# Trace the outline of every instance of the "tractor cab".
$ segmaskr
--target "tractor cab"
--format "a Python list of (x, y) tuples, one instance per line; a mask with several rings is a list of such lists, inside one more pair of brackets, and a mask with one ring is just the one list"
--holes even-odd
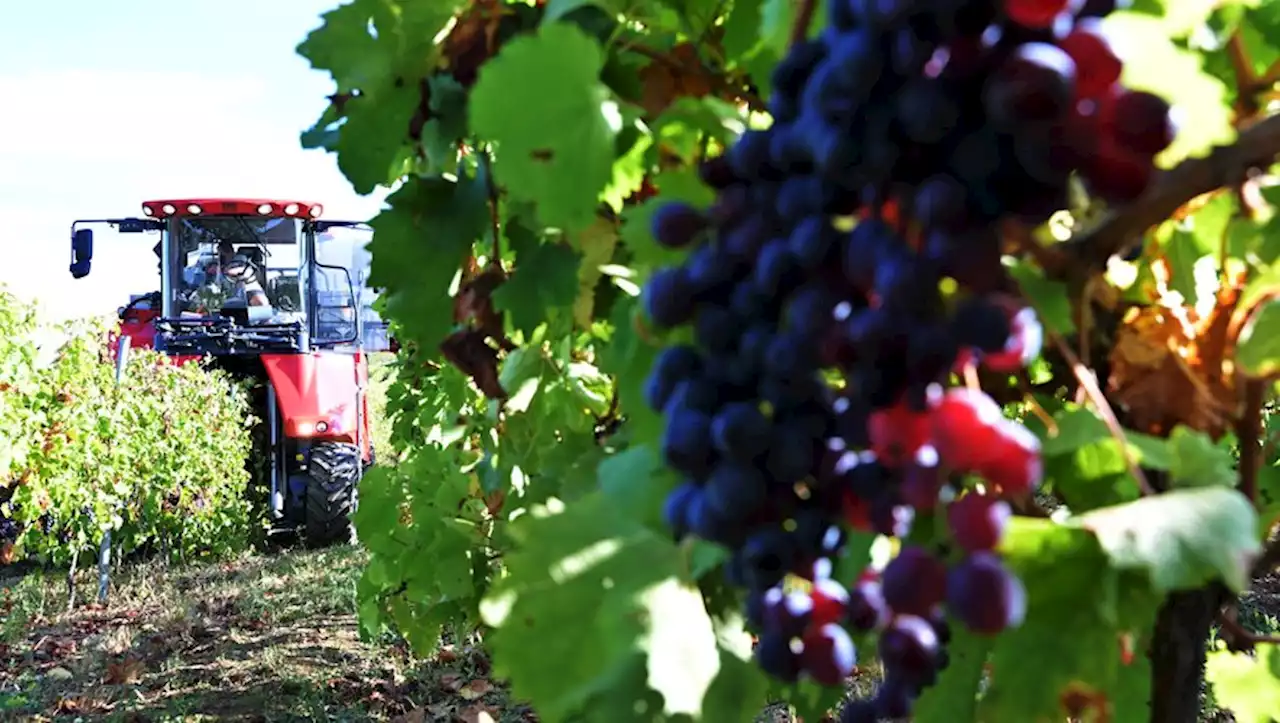
[[(160, 264), (159, 294), (131, 300), (130, 315), (154, 324), (154, 347), (174, 356), (218, 356), (263, 353), (301, 353), (320, 348), (389, 350), (386, 326), (371, 309), (378, 292), (367, 285), (369, 258), (364, 248), (371, 231), (359, 222), (320, 221), (321, 205), (302, 202), (247, 199), (181, 199), (144, 202), (144, 218), (104, 219), (124, 233), (155, 232), (161, 237), (155, 248)], [(89, 272), (93, 241), (89, 221), (78, 221), (73, 229), (71, 272), (77, 278)]]

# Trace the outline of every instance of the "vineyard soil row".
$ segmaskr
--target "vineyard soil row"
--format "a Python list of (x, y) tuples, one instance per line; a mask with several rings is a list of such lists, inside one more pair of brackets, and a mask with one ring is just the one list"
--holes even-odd
[[(327, 551), (245, 556), (230, 562), (174, 567), (153, 563), (131, 566), (117, 577), (118, 593), (107, 607), (89, 606), (67, 613), (65, 584), (62, 575), (0, 576), (0, 720), (243, 721), (456, 721), (460, 723), (527, 723), (538, 719), (527, 706), (511, 700), (501, 682), (489, 677), (489, 661), (481, 649), (465, 643), (442, 645), (434, 657), (421, 660), (393, 640), (361, 642), (357, 628), (354, 587), (367, 556), (356, 548), (339, 548)], [(1258, 582), (1242, 609), (1242, 623), (1261, 635), (1280, 631), (1280, 575)], [(1206, 700), (1202, 723), (1227, 723), (1233, 719)], [(762, 702), (761, 723), (790, 721), (784, 711)], [(875, 671), (868, 670), (851, 685), (863, 688)]]

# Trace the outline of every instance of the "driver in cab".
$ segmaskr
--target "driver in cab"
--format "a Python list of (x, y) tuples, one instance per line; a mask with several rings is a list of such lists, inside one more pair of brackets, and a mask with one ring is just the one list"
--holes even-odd
[(254, 270), (248, 259), (243, 255), (236, 254), (233, 244), (229, 241), (224, 240), (219, 242), (217, 249), (217, 263), (209, 270), (212, 276), (220, 276), (230, 283), (233, 298), (249, 306), (270, 306), (267, 295), (258, 281)]

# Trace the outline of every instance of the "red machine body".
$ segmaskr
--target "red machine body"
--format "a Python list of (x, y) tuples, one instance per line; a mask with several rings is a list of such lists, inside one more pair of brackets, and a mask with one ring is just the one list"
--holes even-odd
[(275, 390), (285, 436), (295, 438), (325, 439), (361, 445), (362, 457), (368, 459), (371, 452), (369, 441), (367, 396), (363, 392), (368, 386), (368, 358), (361, 352), (350, 354), (326, 352), (311, 352), (304, 354), (278, 354), (262, 355), (261, 360)]

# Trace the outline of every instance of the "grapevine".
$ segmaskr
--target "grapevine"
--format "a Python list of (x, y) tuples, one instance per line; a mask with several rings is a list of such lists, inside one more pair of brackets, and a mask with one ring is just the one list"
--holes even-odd
[[(246, 497), (249, 478), (243, 463), (250, 445), (250, 430), (245, 426), (247, 403), (242, 391), (223, 375), (195, 365), (174, 366), (150, 350), (135, 350), (121, 385), (116, 385), (106, 326), (97, 318), (56, 326), (37, 321), (34, 309), (5, 292), (0, 293), (0, 355), (4, 360), (0, 383), (0, 565), (27, 559), (63, 565), (96, 549), (104, 533), (111, 532), (113, 546), (123, 555), (152, 551), (187, 560), (242, 551), (253, 539), (252, 517)], [(61, 340), (56, 348), (36, 346), (41, 337)]]
[(1196, 720), (1202, 681), (1238, 720), (1264, 720), (1280, 682), (1261, 662), (1276, 643), (1236, 622), (1252, 581), (1280, 561), (1271, 526), (1280, 517), (1265, 410), (1275, 375), (1274, 181), (1280, 121), (1268, 111), (1280, 73), (1266, 67), (1280, 36), (1267, 8), (1027, 0), (911, 2), (531, 3), (490, 0), (425, 4), (353, 0), (328, 13), (298, 51), (336, 83), (331, 106), (301, 141), (331, 151), (357, 193), (393, 189), (373, 228), (373, 275), (402, 346), (391, 400), (396, 460), (363, 480), (356, 525), (371, 558), (358, 587), (364, 632), (401, 634), (425, 656), (444, 634), (480, 633), (498, 674), (546, 720), (752, 720), (768, 701), (784, 701), (808, 721)]

